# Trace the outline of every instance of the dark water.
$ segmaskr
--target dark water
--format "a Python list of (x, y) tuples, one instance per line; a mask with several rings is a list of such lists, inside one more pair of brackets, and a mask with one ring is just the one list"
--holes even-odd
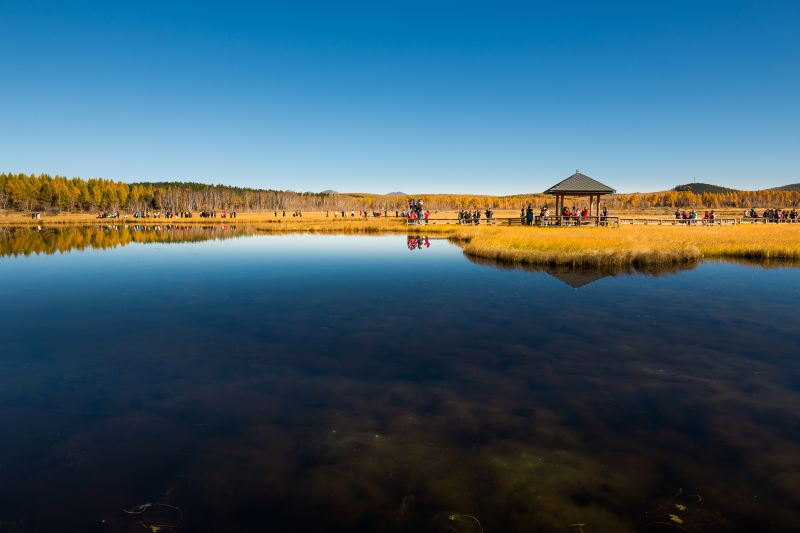
[(174, 531), (492, 531), (788, 531), (800, 528), (800, 269), (713, 263), (659, 275), (507, 270), (468, 261), (458, 247), (440, 239), (409, 248), (407, 237), (269, 236), (240, 228), (128, 230), (1, 230), (0, 249), (0, 531)]

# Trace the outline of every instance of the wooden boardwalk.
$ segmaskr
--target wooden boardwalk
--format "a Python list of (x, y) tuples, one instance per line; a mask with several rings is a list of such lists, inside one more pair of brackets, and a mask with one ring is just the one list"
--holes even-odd
[[(560, 217), (552, 216), (546, 217), (536, 216), (530, 225), (545, 227), (579, 227), (584, 226), (617, 227), (619, 223), (619, 217)], [(499, 226), (525, 226), (529, 225), (526, 220), (521, 217), (495, 218), (485, 218), (462, 220), (455, 218), (432, 218), (427, 220), (421, 219), (414, 220), (406, 219), (406, 225), (461, 225), (465, 226), (478, 225), (484, 226), (488, 225)]]
[[(800, 223), (800, 219), (777, 219), (718, 217), (712, 220), (700, 219), (654, 218), (620, 217), (592, 217), (536, 216), (530, 225), (540, 227), (618, 227), (622, 225), (685, 226), (724, 226), (744, 224), (757, 224), (776, 223), (785, 224)], [(483, 218), (468, 221), (455, 218), (432, 218), (427, 221), (423, 219), (416, 220), (406, 219), (406, 225), (459, 225), (468, 226), (472, 225), (521, 226), (529, 225), (526, 220), (521, 217), (509, 217), (507, 218)]]

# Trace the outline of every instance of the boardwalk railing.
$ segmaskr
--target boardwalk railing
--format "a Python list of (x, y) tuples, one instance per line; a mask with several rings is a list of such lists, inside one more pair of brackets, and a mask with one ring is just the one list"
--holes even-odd
[[(587, 226), (610, 227), (618, 227), (620, 222), (619, 217), (599, 216), (535, 216), (532, 225), (543, 227), (576, 227)], [(526, 220), (524, 224), (528, 225)], [(520, 218), (520, 222), (523, 220)]]
[(796, 223), (800, 223), (800, 218), (795, 219), (787, 218), (782, 219), (757, 217), (758, 218), (745, 217), (741, 219), (741, 223), (749, 223), (753, 224), (764, 223), (790, 223), (788, 224)]
[(443, 224), (468, 226), (473, 225), (494, 225), (513, 226), (528, 225), (555, 227), (574, 227), (587, 226), (618, 227), (620, 222), (618, 217), (590, 217), (536, 216), (529, 225), (527, 219), (521, 217), (499, 218), (486, 218), (463, 220), (450, 218), (446, 219), (440, 218), (424, 220), (425, 219), (406, 219), (406, 225), (441, 225)]
[[(431, 218), (427, 220), (423, 219), (412, 219), (406, 218), (406, 225), (454, 225), (511, 225), (507, 222), (512, 219), (502, 218), (484, 218), (472, 220), (460, 220), (456, 218)], [(519, 224), (519, 220), (517, 218), (517, 224)]]
[(665, 218), (620, 218), (619, 220), (621, 225), (689, 225), (693, 226), (697, 225), (702, 226), (725, 225), (735, 225), (740, 223), (741, 219), (735, 218), (716, 218), (711, 220), (707, 219), (687, 219)]
[(454, 218), (406, 219), (406, 225), (495, 225), (512, 226), (517, 225), (547, 227), (580, 227), (584, 226), (617, 227), (621, 225), (655, 225), (712, 226), (735, 225), (746, 223), (753, 224), (767, 223), (800, 224), (800, 219), (749, 218), (718, 217), (712, 220), (704, 219), (648, 218), (624, 217), (597, 217), (591, 216), (583, 217), (561, 216), (535, 216), (530, 224), (524, 217), (494, 218), (485, 218), (465, 220)]

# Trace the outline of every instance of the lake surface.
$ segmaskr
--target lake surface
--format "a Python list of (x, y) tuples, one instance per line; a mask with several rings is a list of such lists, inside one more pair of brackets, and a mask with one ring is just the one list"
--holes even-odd
[(209, 531), (222, 532), (295, 531), (588, 532), (603, 531), (790, 531), (800, 527), (800, 269), (706, 262), (680, 271), (645, 274), (513, 270), (472, 262), (447, 240), (412, 241), (404, 236), (265, 235), (243, 228), (127, 228), (2, 229), (0, 242), (0, 531)]

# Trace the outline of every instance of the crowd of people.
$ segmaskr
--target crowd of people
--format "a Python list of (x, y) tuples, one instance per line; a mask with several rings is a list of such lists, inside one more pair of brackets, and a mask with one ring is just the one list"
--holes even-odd
[(473, 224), (477, 225), (480, 224), (482, 214), (485, 215), (485, 223), (489, 224), (492, 222), (494, 214), (492, 208), (487, 208), (482, 212), (479, 208), (473, 211), (469, 210), (460, 210), (458, 213), (458, 224)]
[(684, 223), (692, 223), (692, 221), (700, 221), (704, 224), (712, 223), (718, 218), (715, 210), (705, 211), (702, 218), (700, 218), (699, 213), (693, 209), (689, 211), (676, 209), (674, 216), (676, 220), (681, 221)]
[(797, 221), (799, 216), (797, 208), (793, 208), (791, 211), (784, 209), (778, 209), (772, 208), (764, 210), (763, 214), (760, 217), (755, 208), (751, 208), (745, 211), (745, 218), (752, 218), (754, 219), (761, 218), (777, 222), (784, 220), (785, 221)]
[[(237, 218), (237, 211), (229, 211), (224, 210), (219, 213), (220, 217), (224, 219), (226, 218), (230, 218), (232, 219)], [(210, 211), (203, 211), (199, 214), (201, 218), (217, 218), (218, 212), (214, 210)]]
[[(122, 214), (118, 211), (106, 212), (102, 212), (95, 218), (104, 219), (126, 219), (130, 218), (137, 219), (163, 219), (186, 218), (193, 218), (192, 211), (163, 211), (157, 210), (153, 211), (147, 210), (137, 210), (129, 215), (127, 214)], [(198, 215), (202, 218), (216, 218), (218, 215), (217, 211), (203, 211)], [(219, 214), (221, 218), (237, 218), (237, 212), (224, 210)]]
[[(520, 223), (527, 226), (538, 225), (579, 225), (595, 219), (588, 207), (565, 206), (554, 216), (546, 204), (537, 210), (531, 204), (520, 209)], [(122, 214), (117, 210), (100, 212), (97, 219), (158, 219), (193, 218), (193, 212), (186, 211), (138, 210), (129, 214)], [(761, 220), (768, 222), (800, 222), (800, 215), (797, 208), (787, 209), (767, 208), (760, 213), (754, 208), (748, 208), (743, 213), (744, 219)], [(410, 198), (406, 209), (393, 212), (396, 218), (406, 218), (409, 223), (428, 224), (432, 212), (424, 207), (423, 200)], [(674, 213), (675, 220), (687, 224), (710, 224), (719, 219), (715, 210), (704, 211), (702, 216), (694, 209), (676, 209)], [(457, 224), (480, 225), (483, 218), (485, 224), (495, 222), (493, 209), (489, 207), (484, 209), (464, 210), (457, 211)], [(324, 216), (344, 219), (365, 218), (387, 218), (391, 215), (388, 210), (374, 210), (326, 211)], [(233, 210), (205, 210), (198, 213), (201, 218), (237, 219), (238, 213)], [(604, 206), (596, 223), (603, 225), (608, 222), (608, 209)], [(287, 217), (287, 211), (275, 209), (273, 213), (275, 217)], [(303, 218), (303, 211), (298, 210), (288, 213), (295, 218)], [(30, 216), (36, 220), (41, 217), (40, 213), (35, 212)]]
[[(549, 225), (555, 224), (564, 225), (578, 225), (582, 222), (588, 221), (591, 215), (590, 210), (585, 206), (580, 209), (574, 206), (571, 208), (565, 206), (561, 209), (560, 218), (552, 219), (548, 205), (541, 207), (537, 216), (533, 207), (529, 204), (526, 208), (521, 208), (520, 213), (520, 220), (522, 225)], [(599, 221), (600, 225), (607, 220), (608, 214), (608, 208), (604, 206)]]
[(430, 216), (430, 211), (424, 208), (423, 204), (423, 200), (410, 198), (408, 201), (408, 206), (407, 210), (404, 210), (402, 214), (407, 219), (409, 223), (416, 223), (418, 224), (423, 222), (427, 224)]
[[(777, 209), (766, 209), (760, 216), (754, 207), (744, 211), (744, 219), (763, 219), (771, 222), (790, 221), (794, 221), (798, 220), (798, 212), (796, 208), (791, 210)], [(675, 210), (675, 219), (683, 221), (692, 221), (699, 220), (706, 223), (717, 220), (717, 216), (714, 210), (706, 211), (701, 219), (697, 210), (692, 209), (691, 211), (681, 210)]]
[[(698, 219), (698, 213), (693, 209), (689, 211), (683, 210), (683, 211), (676, 209), (674, 216), (676, 220), (690, 221)], [(706, 211), (706, 220), (708, 220), (710, 215)], [(715, 219), (715, 215), (712, 215), (711, 221)]]
[[(374, 218), (388, 217), (388, 211), (384, 209), (383, 211), (379, 210), (374, 210), (370, 211), (364, 210), (359, 210), (357, 213), (355, 210), (351, 210), (349, 214), (349, 218), (355, 218), (356, 216), (359, 218), (368, 218), (371, 216)], [(333, 212), (333, 217), (338, 219), (340, 215), (344, 219), (348, 217), (347, 211), (343, 210), (338, 212), (336, 211)], [(326, 211), (326, 218), (330, 218), (330, 211)], [(395, 216), (399, 216), (397, 211)]]

